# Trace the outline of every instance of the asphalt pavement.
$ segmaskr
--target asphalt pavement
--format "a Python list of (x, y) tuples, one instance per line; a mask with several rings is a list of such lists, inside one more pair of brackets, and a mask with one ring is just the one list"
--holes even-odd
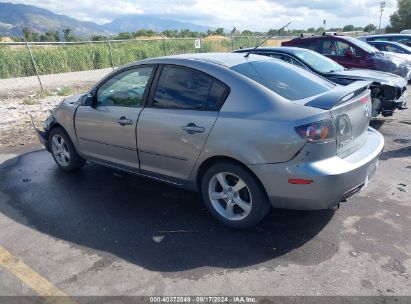
[[(200, 195), (89, 163), (80, 172), (69, 174), (58, 169), (49, 153), (36, 144), (16, 149), (1, 149), (0, 157), (0, 296), (41, 294), (42, 290), (39, 286), (51, 286), (69, 296), (96, 295), (350, 295), (411, 295), (411, 109), (396, 113), (393, 117), (377, 119), (371, 123), (385, 136), (386, 146), (376, 173), (366, 189), (342, 205), (339, 210), (305, 211), (273, 210), (261, 224), (251, 230), (237, 231), (222, 227), (210, 216), (203, 205)], [(25, 275), (19, 272), (18, 262), (25, 271)], [(13, 259), (4, 258), (8, 253)]]

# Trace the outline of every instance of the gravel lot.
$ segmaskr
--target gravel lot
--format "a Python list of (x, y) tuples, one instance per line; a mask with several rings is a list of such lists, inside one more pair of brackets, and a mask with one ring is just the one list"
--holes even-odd
[[(12, 147), (3, 146), (0, 151), (0, 247), (6, 248), (14, 257), (15, 261), (23, 262), (57, 288), (70, 296), (93, 295), (305, 295), (411, 296), (411, 109), (396, 113), (393, 117), (374, 120), (371, 124), (385, 136), (386, 144), (378, 169), (369, 186), (336, 211), (330, 210), (305, 212), (299, 211), (275, 210), (258, 226), (246, 231), (234, 231), (221, 226), (206, 212), (199, 195), (158, 183), (90, 164), (78, 173), (68, 174), (59, 171), (48, 153), (37, 144)], [(0, 266), (0, 295), (26, 295), (35, 294), (31, 287)], [(16, 105), (22, 100), (15, 97)]]
[(113, 69), (105, 69), (99, 70), (40, 76), (47, 94), (41, 92), (38, 81), (36, 77), (32, 77), (8, 79), (0, 79), (0, 146), (13, 147), (17, 145), (25, 145), (35, 140), (35, 134), (31, 130), (31, 122), (30, 115), (33, 116), (35, 122), (40, 124), (48, 114), (49, 110), (53, 109), (66, 95), (70, 95), (76, 93), (85, 92), (97, 81), (108, 73)]

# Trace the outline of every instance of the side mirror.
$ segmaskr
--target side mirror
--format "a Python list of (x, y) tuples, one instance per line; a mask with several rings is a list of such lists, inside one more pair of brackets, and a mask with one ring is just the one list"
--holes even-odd
[(81, 97), (81, 105), (84, 106), (92, 106), (93, 108), (94, 104), (94, 100), (93, 95), (89, 93), (90, 94), (86, 94)]

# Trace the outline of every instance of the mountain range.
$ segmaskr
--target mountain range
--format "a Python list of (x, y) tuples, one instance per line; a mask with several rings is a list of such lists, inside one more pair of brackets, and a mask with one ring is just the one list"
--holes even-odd
[(102, 25), (92, 22), (86, 21), (82, 21), (63, 15), (55, 14), (49, 10), (30, 5), (6, 3), (0, 1), (0, 34), (4, 36), (21, 36), (23, 27), (27, 27), (41, 34), (49, 30), (56, 30), (61, 31), (66, 28), (70, 28), (73, 34), (84, 37), (92, 35), (111, 35), (127, 31), (131, 32), (140, 29), (151, 29), (157, 31), (162, 31), (168, 29), (172, 30), (187, 29), (193, 31), (206, 32), (210, 27), (165, 18), (160, 16), (146, 15), (127, 15), (121, 16), (108, 23)]

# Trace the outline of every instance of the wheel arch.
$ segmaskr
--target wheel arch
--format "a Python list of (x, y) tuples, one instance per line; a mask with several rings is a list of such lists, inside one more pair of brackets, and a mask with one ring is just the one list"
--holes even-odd
[(50, 125), (46, 131), (46, 134), (45, 134), (48, 140), (50, 140), (50, 138), (49, 137), (52, 130), (58, 127), (62, 128), (66, 133), (67, 133), (67, 132), (63, 126), (56, 121), (55, 121), (51, 124)]
[(197, 190), (198, 188), (201, 192), (201, 182), (202, 178), (207, 170), (209, 168), (215, 164), (218, 163), (227, 162), (232, 163), (238, 165), (250, 173), (256, 180), (259, 183), (268, 199), (268, 195), (266, 190), (263, 184), (256, 174), (246, 165), (242, 162), (234, 158), (227, 156), (212, 156), (203, 161), (199, 167), (196, 173), (196, 182)]

